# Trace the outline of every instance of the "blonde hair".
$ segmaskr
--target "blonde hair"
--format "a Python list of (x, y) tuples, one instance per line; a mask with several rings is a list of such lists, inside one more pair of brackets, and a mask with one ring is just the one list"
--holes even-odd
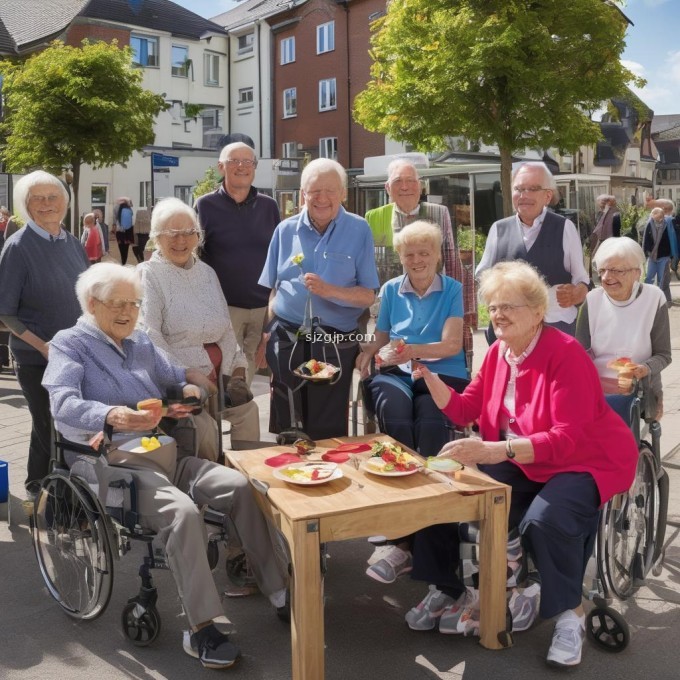
[(480, 278), (479, 295), (481, 300), (488, 305), (494, 295), (500, 293), (504, 295), (509, 292), (519, 294), (524, 300), (528, 306), (540, 310), (543, 316), (547, 311), (549, 303), (548, 287), (540, 274), (535, 268), (523, 261), (512, 261), (510, 262), (500, 262), (493, 267), (483, 272)]
[(440, 227), (431, 222), (424, 220), (418, 220), (405, 227), (394, 235), (393, 242), (393, 247), (400, 256), (403, 250), (408, 246), (421, 243), (425, 243), (432, 246), (434, 250), (441, 260), (442, 233)]

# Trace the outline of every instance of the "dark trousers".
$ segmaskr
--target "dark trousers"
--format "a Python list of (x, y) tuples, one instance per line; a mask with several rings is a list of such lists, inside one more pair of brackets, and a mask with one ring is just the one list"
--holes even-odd
[[(399, 370), (392, 372), (380, 373), (365, 381), (364, 386), (368, 389), (372, 406), (378, 420), (380, 431), (389, 435), (401, 443), (425, 456), (435, 456), (451, 438), (451, 423), (435, 404), (423, 380), (413, 381), (409, 375)], [(467, 380), (440, 375), (441, 379), (459, 392), (468, 384)]]
[(133, 245), (133, 252), (139, 263), (144, 262), (144, 252), (149, 239), (149, 234), (136, 234), (137, 245)]
[(617, 394), (612, 394), (610, 395), (605, 395), (605, 398), (610, 407), (618, 414), (622, 417), (627, 426), (630, 427), (632, 423), (632, 415), (631, 411), (635, 396), (634, 394), (627, 395)]
[(32, 482), (40, 482), (49, 472), (49, 467), (51, 451), (51, 421), (49, 395), (41, 383), (46, 367), (31, 365), (17, 365), (16, 370), (17, 379), (24, 395), (32, 418), (32, 428), (29, 447), (27, 470), (26, 487)]
[[(512, 487), (509, 521), (509, 529), (519, 527), (524, 549), (532, 556), (541, 578), (541, 593), (540, 614), (542, 618), (550, 618), (580, 605), (582, 600), (582, 584), (587, 562), (593, 550), (598, 525), (600, 498), (595, 481), (589, 473), (560, 473), (545, 483), (530, 481), (519, 467), (508, 461), (496, 465), (478, 466), (485, 472), (497, 480)], [(414, 544), (412, 578), (429, 582), (455, 597), (463, 592), (464, 586), (458, 576), (458, 525), (438, 525), (417, 532)], [(453, 563), (444, 563), (444, 559), (454, 559)], [(449, 544), (440, 545), (443, 540)]]
[(320, 342), (296, 341), (288, 332), (280, 327), (273, 329), (266, 348), (266, 360), (272, 372), (270, 419), (270, 432), (278, 433), (291, 427), (290, 406), (288, 387), (292, 390), (301, 387), (292, 394), (294, 414), (300, 421), (304, 432), (313, 440), (344, 436), (348, 434), (349, 403), (355, 359), (360, 351), (358, 342), (340, 342), (337, 346), (342, 374), (337, 383), (331, 384), (317, 384), (299, 379), (290, 371), (312, 358), (337, 365), (338, 359), (333, 345)]

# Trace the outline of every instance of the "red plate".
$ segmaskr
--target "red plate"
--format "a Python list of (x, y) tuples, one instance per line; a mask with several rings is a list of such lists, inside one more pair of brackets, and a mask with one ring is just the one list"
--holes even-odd
[(321, 456), (322, 460), (329, 462), (338, 463), (343, 463), (349, 460), (350, 456), (348, 452), (341, 451), (338, 449), (334, 449), (326, 452)]
[(301, 462), (302, 460), (299, 456), (294, 454), (288, 453), (282, 453), (278, 455), (264, 460), (265, 464), (266, 464), (272, 467), (279, 467), (288, 464)]
[(333, 451), (349, 453), (360, 453), (370, 451), (372, 447), (368, 444), (363, 443), (355, 444), (343, 444), (333, 449)]

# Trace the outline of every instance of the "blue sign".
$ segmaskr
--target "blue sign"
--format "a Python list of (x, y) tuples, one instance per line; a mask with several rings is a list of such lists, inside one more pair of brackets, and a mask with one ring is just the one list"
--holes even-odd
[(152, 162), (154, 167), (179, 167), (179, 157), (174, 156), (170, 156), (158, 153), (152, 153)]

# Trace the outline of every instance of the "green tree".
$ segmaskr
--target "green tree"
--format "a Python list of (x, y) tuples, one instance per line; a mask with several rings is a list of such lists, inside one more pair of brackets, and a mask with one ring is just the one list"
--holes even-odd
[(373, 24), (371, 81), (355, 100), (354, 117), (360, 125), (425, 151), (445, 150), (447, 137), (457, 135), (499, 146), (501, 161), (501, 181), (506, 215), (512, 211), (510, 184), (512, 153), (526, 148), (573, 150), (581, 145), (595, 143), (600, 137), (599, 126), (589, 116), (611, 97), (626, 91), (626, 83), (645, 84), (620, 64), (627, 22), (619, 10), (609, 2), (594, 0), (394, 0), (388, 4), (387, 14)]
[(193, 196), (194, 200), (198, 199), (201, 196), (215, 190), (219, 186), (222, 181), (222, 177), (214, 166), (210, 166), (206, 171), (203, 178), (197, 183), (193, 190)]
[(41, 168), (58, 175), (66, 165), (73, 168), (74, 214), (79, 216), (78, 193), (81, 164), (87, 164), (97, 168), (126, 162), (133, 153), (154, 142), (154, 121), (159, 112), (167, 107), (162, 96), (154, 94), (141, 86), (142, 72), (132, 66), (130, 48), (119, 49), (115, 41), (111, 43), (83, 41), (81, 48), (55, 41), (46, 49), (31, 56), (24, 61), (0, 61), (0, 72), (3, 76), (4, 119), (0, 127), (5, 139), (0, 152), (8, 172), (24, 172)]

